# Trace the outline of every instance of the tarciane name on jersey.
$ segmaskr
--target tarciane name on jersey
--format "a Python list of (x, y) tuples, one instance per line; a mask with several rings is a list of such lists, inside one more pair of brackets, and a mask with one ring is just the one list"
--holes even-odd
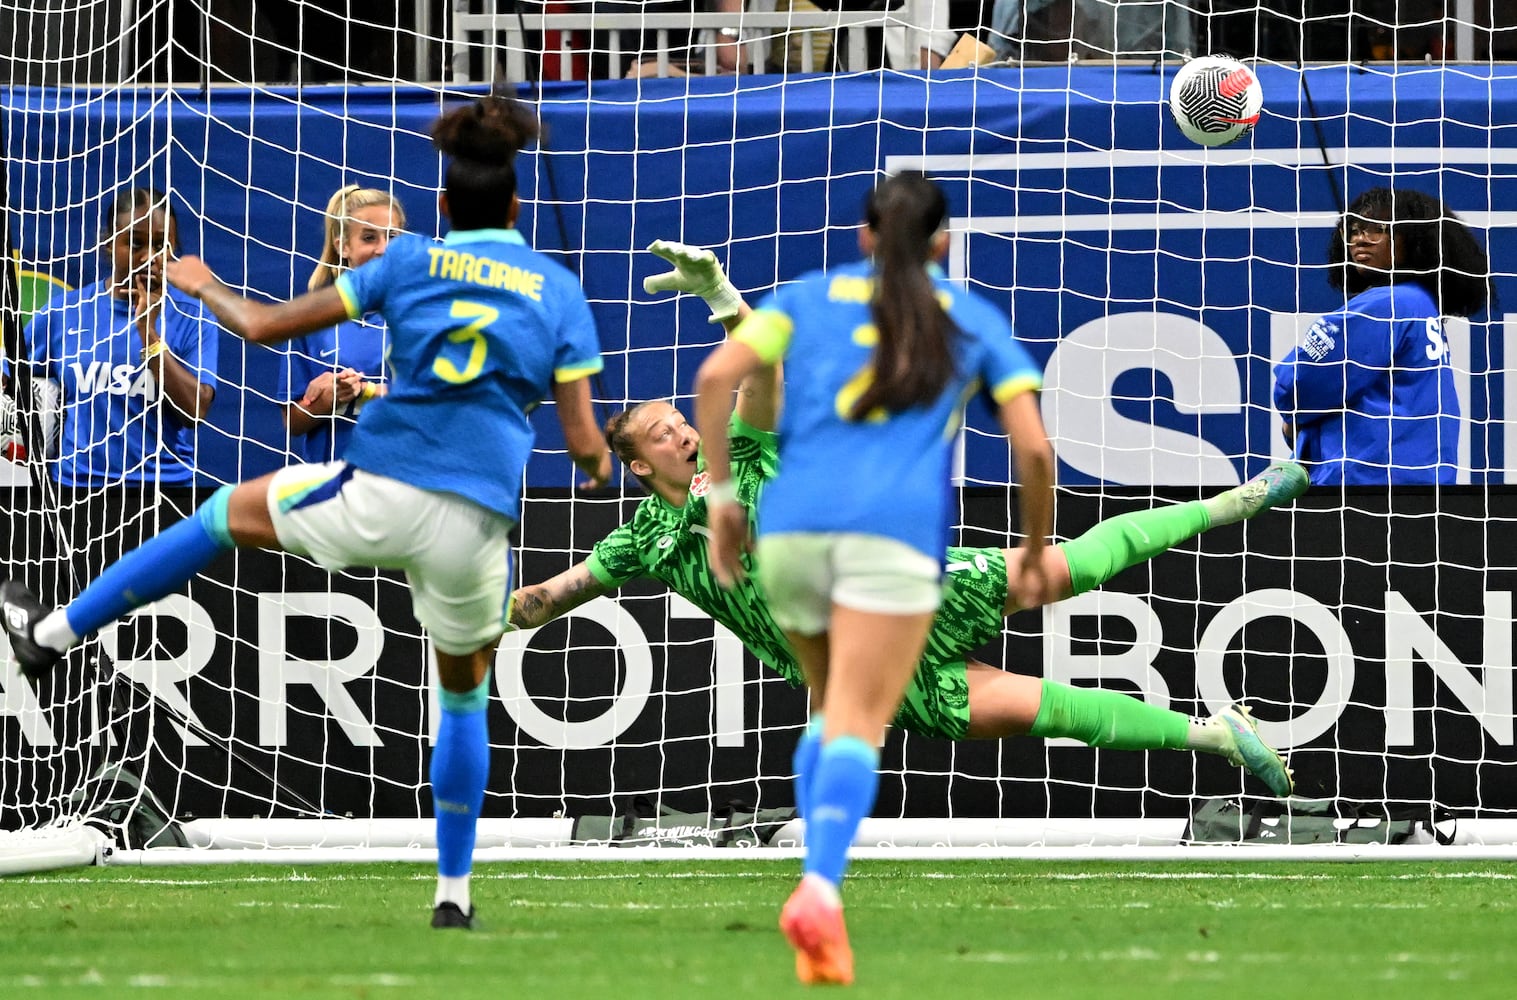
[(429, 277), (461, 281), (493, 289), (512, 291), (540, 302), (545, 279), (543, 274), (487, 257), (440, 247), (428, 249), (430, 260)]

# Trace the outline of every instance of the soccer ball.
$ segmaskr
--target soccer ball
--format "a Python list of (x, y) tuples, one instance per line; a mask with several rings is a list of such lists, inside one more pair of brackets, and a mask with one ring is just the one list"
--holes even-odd
[(1205, 146), (1220, 146), (1236, 141), (1251, 131), (1259, 117), (1263, 100), (1262, 88), (1253, 72), (1236, 59), (1224, 56), (1205, 56), (1190, 60), (1179, 69), (1171, 84), (1169, 102), (1171, 112), (1181, 131), (1192, 141)]

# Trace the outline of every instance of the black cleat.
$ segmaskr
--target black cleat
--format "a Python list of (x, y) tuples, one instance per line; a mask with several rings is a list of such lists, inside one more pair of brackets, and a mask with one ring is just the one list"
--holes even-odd
[(435, 905), (431, 923), (432, 928), (439, 929), (455, 928), (470, 930), (474, 929), (475, 910), (472, 906), (466, 914), (455, 902), (446, 901)]
[(62, 653), (36, 643), (32, 638), (34, 627), (49, 612), (20, 581), (8, 580), (0, 584), (0, 622), (9, 641), (13, 655), (23, 675), (32, 680), (38, 679), (48, 673), (53, 666), (63, 659)]

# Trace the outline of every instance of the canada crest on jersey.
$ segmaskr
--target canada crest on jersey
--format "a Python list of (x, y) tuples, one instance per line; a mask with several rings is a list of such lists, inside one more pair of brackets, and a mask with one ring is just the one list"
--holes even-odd
[(704, 497), (710, 489), (710, 477), (708, 472), (703, 470), (695, 475), (692, 479), (689, 492), (691, 496), (698, 497)]

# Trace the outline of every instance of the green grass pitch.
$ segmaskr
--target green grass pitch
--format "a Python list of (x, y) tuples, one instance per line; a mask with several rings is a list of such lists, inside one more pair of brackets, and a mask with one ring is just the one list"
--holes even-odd
[[(797, 861), (696, 861), (485, 864), (472, 883), (483, 928), (472, 933), (432, 931), (428, 926), (433, 877), (430, 868), (401, 864), (267, 865), (79, 869), (0, 879), (0, 997), (254, 997), (413, 998), (729, 1000), (817, 995), (794, 982), (790, 952), (775, 927), (778, 910), (796, 879)], [(1203, 864), (980, 861), (859, 862), (844, 890), (859, 973), (850, 995), (871, 998), (1124, 998), (1505, 998), (1517, 996), (1517, 863)]]

